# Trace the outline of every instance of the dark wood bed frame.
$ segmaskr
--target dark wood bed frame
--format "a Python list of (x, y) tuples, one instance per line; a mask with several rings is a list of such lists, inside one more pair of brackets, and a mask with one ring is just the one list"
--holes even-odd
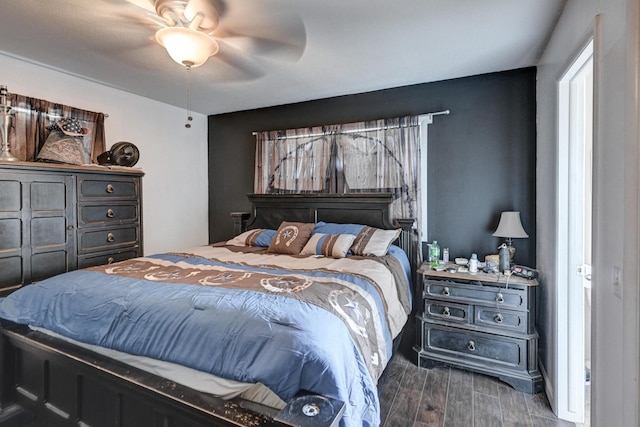
[[(2, 320), (0, 340), (0, 427), (24, 426), (34, 418), (48, 426), (117, 427), (276, 426), (285, 426), (272, 418), (277, 414), (276, 410), (239, 399), (224, 400), (189, 388), (31, 329)], [(236, 233), (249, 228), (277, 228), (281, 221), (359, 223), (381, 228), (403, 227), (398, 244), (408, 253), (415, 273), (418, 243), (413, 228), (413, 219), (398, 220), (397, 224), (391, 223), (389, 208), (392, 197), (387, 193), (331, 195), (248, 195), (252, 212), (232, 213)]]

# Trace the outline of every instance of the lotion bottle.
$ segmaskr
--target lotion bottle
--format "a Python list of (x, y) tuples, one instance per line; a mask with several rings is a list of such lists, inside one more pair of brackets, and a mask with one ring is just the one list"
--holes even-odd
[(478, 271), (478, 261), (477, 254), (473, 252), (469, 261), (469, 272), (472, 273), (477, 273)]

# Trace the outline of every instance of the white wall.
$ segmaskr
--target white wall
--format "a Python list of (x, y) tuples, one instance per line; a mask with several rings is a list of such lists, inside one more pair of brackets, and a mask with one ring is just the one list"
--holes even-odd
[[(207, 116), (193, 113), (192, 128), (185, 129), (187, 110), (155, 101), (20, 60), (0, 55), (0, 84), (6, 85), (10, 93), (16, 93), (89, 110), (107, 113), (109, 117), (105, 119), (106, 148), (119, 141), (130, 141), (140, 149), (140, 161), (134, 166), (146, 172), (143, 178), (143, 233), (145, 254), (149, 254), (179, 249), (208, 243), (208, 175), (207, 152)], [(181, 81), (175, 84), (185, 84)]]
[[(559, 377), (565, 374), (557, 371), (554, 360), (555, 323), (559, 314), (556, 306), (555, 291), (565, 283), (559, 283), (555, 275), (556, 205), (557, 137), (557, 81), (595, 29), (596, 15), (600, 14), (599, 37), (596, 41), (595, 68), (594, 208), (593, 287), (592, 426), (638, 426), (638, 266), (640, 255), (638, 248), (639, 222), (638, 193), (639, 189), (638, 122), (638, 77), (639, 27), (638, 0), (568, 0), (566, 8), (543, 55), (538, 68), (537, 205), (537, 259), (543, 285), (540, 308), (542, 333), (547, 336), (547, 348), (541, 350), (541, 361), (549, 382), (551, 400), (557, 399), (554, 392)], [(612, 275), (615, 265), (623, 270), (623, 295), (620, 299), (614, 293)]]

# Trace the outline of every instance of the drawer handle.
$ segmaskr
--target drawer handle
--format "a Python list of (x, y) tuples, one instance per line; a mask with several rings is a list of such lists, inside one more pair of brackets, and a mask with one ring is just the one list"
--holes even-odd
[(496, 301), (499, 303), (504, 303), (504, 298), (503, 294), (499, 293), (498, 293), (496, 297)]
[(495, 322), (500, 324), (502, 323), (504, 319), (502, 314), (500, 313), (498, 313), (494, 318), (494, 320)]
[(107, 260), (107, 264), (111, 264), (116, 260), (112, 257), (109, 257)]
[(467, 346), (470, 351), (475, 351), (476, 349), (475, 342), (471, 340), (470, 339)]
[(108, 233), (107, 238), (107, 242), (113, 242), (115, 241), (115, 237), (112, 233)]
[(106, 192), (109, 193), (113, 193), (115, 190), (112, 184), (107, 184), (106, 188)]
[(107, 212), (106, 216), (109, 218), (114, 218), (115, 214), (113, 210), (112, 209), (108, 209)]
[(444, 316), (450, 316), (451, 312), (450, 314), (450, 308), (448, 307), (444, 307), (442, 314)]
[(444, 287), (443, 292), (442, 290), (442, 295), (447, 296), (451, 295), (450, 294), (450, 291), (448, 287)]

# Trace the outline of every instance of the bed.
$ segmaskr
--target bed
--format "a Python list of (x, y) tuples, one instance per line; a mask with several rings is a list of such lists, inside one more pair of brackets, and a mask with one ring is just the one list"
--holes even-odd
[[(0, 303), (3, 320), (0, 352), (2, 375), (1, 401), (4, 417), (21, 408), (52, 425), (111, 426), (283, 425), (278, 417), (300, 390), (346, 403), (340, 426), (377, 425), (379, 417), (376, 383), (392, 354), (411, 311), (411, 275), (415, 268), (416, 241), (411, 219), (392, 224), (389, 217), (389, 193), (343, 195), (249, 195), (251, 213), (234, 213), (234, 240), (67, 273), (46, 280), (15, 293)], [(226, 396), (190, 382), (166, 366), (173, 366), (212, 380), (231, 381), (220, 386), (235, 389)], [(399, 245), (378, 253), (391, 239)], [(164, 360), (154, 368), (143, 363)]]

